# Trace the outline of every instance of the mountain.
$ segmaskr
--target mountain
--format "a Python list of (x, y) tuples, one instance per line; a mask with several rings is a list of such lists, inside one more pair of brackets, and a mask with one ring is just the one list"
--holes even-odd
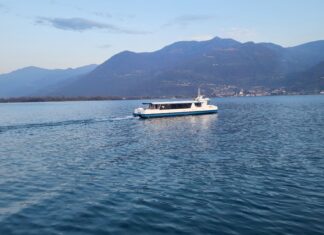
[[(108, 96), (153, 96), (194, 95), (198, 86), (203, 87), (206, 94), (215, 94), (216, 87), (227, 86), (234, 86), (246, 89), (258, 86), (274, 88), (284, 85), (289, 88), (294, 86), (294, 79), (286, 78), (293, 74), (305, 71), (324, 60), (324, 41), (316, 41), (293, 47), (285, 48), (272, 43), (257, 43), (251, 42), (241, 43), (232, 39), (224, 39), (217, 37), (207, 41), (188, 41), (176, 42), (157, 51), (148, 53), (138, 53), (127, 51), (117, 54), (106, 61), (91, 72), (81, 77), (77, 80), (57, 90), (52, 94), (71, 96)], [(297, 88), (303, 89), (302, 85)]]
[(319, 40), (321, 41), (316, 41), (303, 44), (298, 46), (287, 48), (286, 57), (286, 58), (290, 64), (292, 62), (291, 67), (300, 71), (305, 70), (317, 64), (322, 61), (323, 61), (324, 45), (324, 40)]
[(14, 71), (10, 73), (0, 75), (0, 97), (11, 97), (28, 96), (44, 94), (44, 95), (48, 93), (57, 86), (60, 86), (57, 84), (62, 84), (66, 83), (70, 80), (72, 81), (79, 76), (83, 75), (90, 72), (96, 68), (96, 65), (88, 65), (73, 69), (72, 68), (64, 69), (45, 69), (31, 66)]
[(315, 92), (313, 91), (319, 92), (324, 90), (324, 60), (316, 65), (302, 72), (298, 72), (289, 74), (283, 84), (283, 86), (290, 87), (288, 88), (292, 91), (298, 91), (303, 90), (306, 92)]
[(205, 41), (186, 41), (176, 42), (157, 51), (137, 53), (129, 51), (124, 51), (113, 56), (99, 66), (91, 65), (74, 69), (65, 69), (50, 70), (33, 67), (29, 67), (6, 74), (0, 75), (0, 97), (27, 96), (128, 96), (191, 96), (196, 93), (197, 87), (201, 87), (205, 95), (218, 95), (219, 91), (223, 89), (245, 90), (272, 89), (311, 93), (323, 90), (321, 75), (324, 58), (324, 40), (311, 42), (292, 47), (284, 47), (271, 43), (259, 43), (249, 42), (243, 43), (230, 39), (215, 38)]

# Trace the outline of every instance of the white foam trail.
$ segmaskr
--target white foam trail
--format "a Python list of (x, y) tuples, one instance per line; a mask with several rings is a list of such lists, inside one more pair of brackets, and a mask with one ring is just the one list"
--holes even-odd
[(131, 116), (120, 117), (112, 118), (112, 120), (125, 120), (132, 119), (135, 117), (133, 116), (129, 115)]

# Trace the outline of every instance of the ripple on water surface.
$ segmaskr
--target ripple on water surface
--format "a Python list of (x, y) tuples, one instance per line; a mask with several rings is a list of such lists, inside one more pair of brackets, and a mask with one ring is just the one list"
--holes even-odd
[(220, 114), (143, 120), (130, 116), (133, 109), (140, 105), (141, 101), (118, 101), (6, 104), (0, 104), (0, 189), (0, 234), (104, 234), (108, 233), (131, 234), (152, 234), (156, 233), (193, 234), (322, 234), (324, 230), (323, 220), (324, 216), (324, 96), (319, 96), (288, 97), (227, 98), (211, 100), (219, 105)]

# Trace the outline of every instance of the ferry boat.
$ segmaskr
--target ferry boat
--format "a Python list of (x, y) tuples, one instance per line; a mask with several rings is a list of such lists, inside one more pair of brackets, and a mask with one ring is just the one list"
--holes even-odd
[(200, 90), (198, 90), (198, 96), (194, 100), (182, 101), (176, 101), (156, 102), (142, 103), (149, 106), (145, 108), (139, 108), (135, 109), (133, 115), (142, 118), (148, 118), (163, 117), (176, 116), (193, 115), (208, 114), (217, 113), (218, 107), (214, 105), (209, 105), (209, 98), (205, 98), (200, 94)]

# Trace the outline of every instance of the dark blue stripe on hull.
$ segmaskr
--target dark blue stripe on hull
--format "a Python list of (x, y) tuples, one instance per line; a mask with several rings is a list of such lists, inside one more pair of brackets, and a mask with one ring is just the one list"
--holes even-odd
[(217, 110), (208, 110), (210, 111), (205, 111), (187, 112), (181, 112), (173, 113), (149, 114), (141, 114), (137, 115), (140, 116), (142, 118), (150, 118), (167, 117), (181, 116), (192, 115), (197, 115), (210, 114), (217, 113)]

